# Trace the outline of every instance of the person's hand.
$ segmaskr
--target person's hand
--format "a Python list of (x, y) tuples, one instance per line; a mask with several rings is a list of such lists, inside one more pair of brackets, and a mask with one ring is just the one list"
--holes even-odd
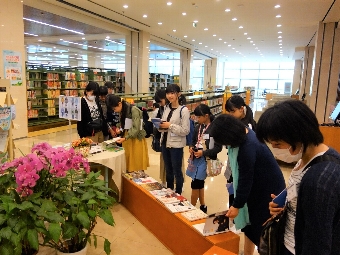
[(120, 138), (115, 142), (121, 144), (122, 143), (127, 139), (124, 138)]
[(194, 152), (193, 148), (195, 147), (189, 147), (189, 154), (192, 154)]
[(199, 158), (203, 156), (203, 150), (199, 150), (195, 152), (194, 151), (194, 156), (197, 158)]
[(159, 128), (166, 129), (168, 129), (171, 124), (172, 123), (163, 121), (159, 126)]
[[(278, 204), (275, 203), (271, 201), (270, 203), (269, 201), (269, 210), (271, 215), (276, 215), (282, 211), (283, 209), (284, 208), (280, 208), (279, 209)], [(271, 198), (274, 199), (276, 196), (273, 194), (271, 194)]]
[(228, 211), (226, 215), (228, 217), (232, 219), (236, 217), (238, 214), (239, 213), (239, 209), (232, 206), (231, 206)]
[(110, 134), (112, 137), (116, 137), (117, 135), (115, 131), (111, 128), (112, 129), (109, 129)]

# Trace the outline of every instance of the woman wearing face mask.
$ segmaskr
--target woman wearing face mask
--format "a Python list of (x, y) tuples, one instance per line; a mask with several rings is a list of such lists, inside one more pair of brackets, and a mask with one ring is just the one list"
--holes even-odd
[[(323, 137), (320, 131), (318, 122), (313, 112), (302, 102), (298, 100), (288, 100), (277, 104), (265, 111), (259, 119), (256, 134), (259, 140), (269, 142), (273, 148), (274, 155), (279, 159), (289, 163), (298, 161), (289, 178), (287, 189), (286, 205), (287, 209), (287, 220), (285, 229), (284, 242), (285, 255), (297, 254), (307, 255), (314, 254), (331, 255), (340, 254), (340, 164), (334, 161), (340, 159), (340, 154), (323, 143)], [(269, 209), (273, 216), (282, 210), (275, 202), (269, 202)], [(333, 160), (327, 160), (307, 166), (313, 159), (322, 155), (331, 157)], [(273, 198), (280, 193), (273, 193)]]
[(234, 220), (236, 229), (242, 229), (245, 235), (244, 248), (244, 255), (251, 255), (254, 253), (255, 245), (258, 246), (262, 229), (262, 225), (270, 216), (268, 208), (268, 203), (272, 200), (271, 194), (277, 194), (285, 188), (285, 182), (281, 171), (276, 161), (268, 147), (258, 141), (254, 131), (247, 127), (238, 119), (228, 114), (224, 114), (219, 116), (213, 121), (210, 133), (214, 140), (223, 145), (228, 146), (228, 153), (230, 165), (233, 175), (234, 180), (233, 184), (235, 192), (235, 197), (233, 203), (230, 207), (227, 216)]
[(162, 132), (161, 139), (162, 153), (164, 160), (166, 171), (166, 176), (167, 188), (174, 189), (174, 177), (176, 177), (176, 193), (181, 194), (184, 180), (182, 170), (183, 149), (186, 145), (186, 136), (190, 131), (189, 121), (190, 115), (188, 108), (181, 106), (179, 102), (180, 94), (180, 87), (176, 84), (169, 84), (166, 89), (166, 97), (169, 102), (169, 104), (165, 106), (162, 118), (163, 122), (160, 124), (160, 128), (166, 131)]
[(102, 109), (99, 102), (98, 95), (98, 84), (95, 82), (89, 82), (85, 89), (84, 95), (81, 100), (81, 121), (77, 121), (77, 128), (78, 134), (81, 138), (86, 137), (90, 138), (93, 142), (100, 143), (104, 141), (103, 130), (107, 128), (103, 120), (104, 119)]

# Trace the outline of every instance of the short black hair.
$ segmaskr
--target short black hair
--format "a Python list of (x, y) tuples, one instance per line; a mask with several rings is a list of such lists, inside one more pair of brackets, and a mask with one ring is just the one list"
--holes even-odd
[(239, 109), (243, 106), (246, 106), (244, 99), (240, 96), (238, 95), (234, 95), (227, 99), (225, 106), (225, 110), (229, 112), (231, 112), (235, 110), (235, 108)]
[(314, 145), (316, 146), (323, 142), (323, 136), (320, 130), (318, 121), (315, 115), (307, 105), (301, 101), (297, 100), (285, 100), (287, 101), (280, 102), (269, 108), (262, 114), (257, 124), (256, 134), (258, 139), (262, 142), (269, 141), (283, 141), (291, 145), (294, 151), (297, 143), (302, 143), (304, 152), (309, 145)]
[(246, 126), (238, 119), (228, 114), (222, 114), (215, 118), (215, 119), (212, 123), (211, 131), (211, 135), (217, 143), (227, 146), (229, 145), (232, 147), (237, 147), (239, 146), (245, 141), (246, 137)]
[(158, 108), (160, 107), (158, 103), (153, 103), (153, 107)]
[(210, 121), (213, 121), (214, 120), (214, 116), (211, 112), (210, 107), (205, 104), (202, 103), (200, 104), (195, 108), (193, 113), (194, 113), (195, 116), (203, 116), (207, 114), (209, 115), (210, 119)]
[(108, 81), (106, 82), (105, 82), (104, 86), (108, 88), (109, 89), (114, 89), (114, 85), (113, 82), (109, 81)]
[(166, 99), (166, 93), (165, 89), (160, 89), (156, 90), (154, 97), (154, 99), (156, 103), (160, 103), (162, 99)]
[(100, 86), (99, 89), (99, 95), (102, 96), (106, 96), (108, 93), (108, 88), (105, 86)]
[(180, 93), (180, 87), (176, 84), (169, 84), (166, 89), (166, 93)]
[(119, 102), (123, 102), (122, 101), (121, 97), (117, 96), (118, 95), (109, 94), (106, 99), (106, 103), (109, 108), (116, 107), (118, 106)]
[(93, 91), (93, 95), (98, 96), (99, 92), (99, 84), (97, 82), (91, 81), (87, 84), (87, 85), (85, 89), (84, 95), (85, 94), (86, 96), (86, 91)]

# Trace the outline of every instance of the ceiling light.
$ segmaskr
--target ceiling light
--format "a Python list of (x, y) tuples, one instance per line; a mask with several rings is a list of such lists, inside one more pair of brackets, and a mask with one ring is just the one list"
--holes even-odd
[(49, 26), (54, 28), (58, 28), (59, 29), (64, 30), (78, 34), (84, 35), (84, 33), (69, 29), (63, 27), (57, 26), (42, 22), (31, 19), (30, 19), (23, 17), (23, 19), (28, 21), (44, 25)]
[(276, 18), (281, 18), (281, 15), (276, 15)]
[(228, 7), (226, 10), (225, 8), (225, 12), (230, 12), (230, 9)]
[(245, 35), (247, 35), (246, 31), (244, 34)]
[(280, 8), (280, 5), (276, 5), (273, 7), (277, 8)]
[(187, 35), (184, 35), (184, 38), (187, 38)]
[(173, 32), (176, 32), (176, 29), (174, 29)]
[(278, 38), (282, 38), (282, 36), (278, 36)]
[(212, 49), (211, 49), (212, 51), (214, 50)]
[(187, 14), (184, 12), (181, 14), (184, 16)]
[(251, 40), (251, 37), (247, 37), (248, 40)]
[(253, 41), (250, 41), (250, 43), (253, 43)]
[(219, 40), (222, 40), (222, 38), (219, 38)]
[(196, 20), (192, 21), (195, 23), (198, 23), (198, 21)]
[(158, 22), (158, 25), (162, 25), (162, 22)]
[(281, 27), (283, 25), (279, 24), (278, 23), (277, 27)]
[(278, 45), (281, 46), (283, 44), (281, 43)]
[(167, 5), (170, 6), (172, 5), (172, 2), (167, 2)]
[(205, 31), (209, 30), (207, 29), (209, 28), (204, 28)]
[(240, 51), (235, 51), (238, 52)]
[(282, 46), (280, 46), (280, 49), (282, 49)]
[(39, 39), (38, 41), (41, 42), (43, 40)]
[(123, 8), (126, 8), (124, 9), (128, 8), (128, 5), (123, 5)]
[(207, 47), (209, 46), (204, 46)]
[(238, 18), (233, 18), (232, 21), (236, 21), (237, 19)]
[(227, 42), (224, 42), (225, 45)]
[(279, 40), (279, 42), (282, 42), (282, 40)]
[(82, 40), (85, 40), (85, 37), (83, 37)]
[(192, 41), (195, 41), (195, 39), (192, 39)]
[(147, 41), (150, 42), (150, 40)]
[(232, 46), (230, 45), (229, 43), (228, 47)]
[(234, 50), (236, 48), (231, 48)]
[(202, 43), (203, 42), (199, 42), (200, 46)]
[(111, 36), (106, 36), (106, 39), (109, 39), (110, 37)]
[(253, 44), (254, 47), (256, 44)]
[(279, 34), (283, 33), (281, 32), (283, 31), (278, 31)]
[(145, 14), (144, 13), (143, 18), (147, 18), (147, 15)]
[(215, 37), (216, 37), (216, 34), (212, 35)]
[(26, 33), (23, 34), (33, 36), (37, 36), (39, 35), (28, 33), (24, 32)]
[(244, 28), (242, 27), (244, 26), (239, 26), (240, 29)]

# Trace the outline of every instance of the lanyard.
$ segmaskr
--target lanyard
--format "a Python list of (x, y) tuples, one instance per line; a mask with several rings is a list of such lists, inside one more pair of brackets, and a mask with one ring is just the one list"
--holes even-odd
[(202, 128), (201, 128), (198, 130), (200, 131), (200, 129), (201, 129), (201, 132), (197, 132), (199, 133), (198, 134), (198, 139), (196, 145), (197, 148), (201, 140), (203, 135), (208, 128), (210, 124), (210, 122), (202, 131)]

